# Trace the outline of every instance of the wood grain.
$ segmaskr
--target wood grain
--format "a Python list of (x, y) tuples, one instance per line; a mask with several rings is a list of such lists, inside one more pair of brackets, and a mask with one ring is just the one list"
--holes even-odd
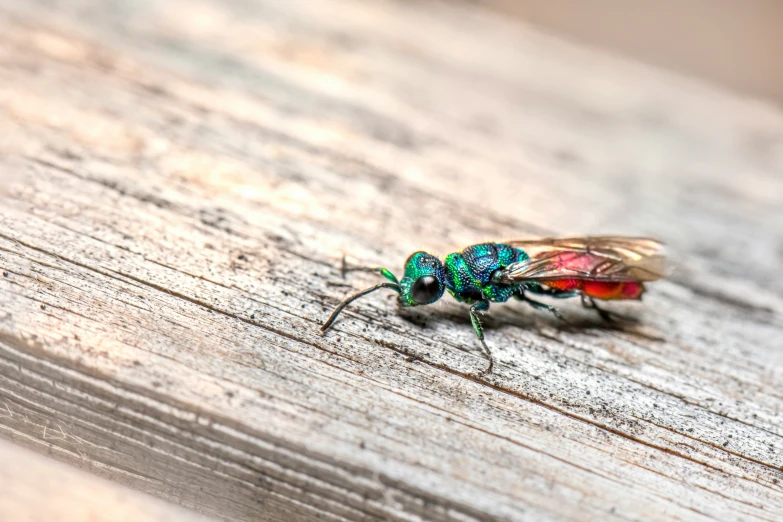
[[(558, 42), (475, 7), (435, 3), (188, 1), (9, 1), (0, 6), (0, 432), (7, 439), (208, 514), (231, 520), (779, 520), (783, 514), (782, 340), (783, 321), (783, 116), (771, 107), (683, 79)], [(611, 329), (572, 303), (562, 303), (566, 326), (521, 305), (494, 306), (486, 322), (488, 341), (499, 364), (487, 380), (476, 375), (485, 366), (464, 308), (452, 302), (400, 312), (380, 293), (355, 304), (325, 336), (317, 327), (343, 295), (376, 281), (369, 273), (340, 278), (339, 259), (398, 270), (407, 254), (421, 247), (442, 255), (468, 244), (501, 238), (589, 233), (650, 235), (667, 241), (676, 268), (671, 278), (653, 286), (642, 304), (612, 305), (637, 322)]]
[[(0, 519), (17, 522), (65, 522), (88, 521), (115, 522), (207, 522), (211, 520), (145, 495), (101, 479), (4, 441), (0, 441), (0, 457), (4, 465), (0, 469), (0, 486), (3, 492), (0, 496)], [(47, 438), (54, 439), (65, 435), (57, 431), (47, 433)]]

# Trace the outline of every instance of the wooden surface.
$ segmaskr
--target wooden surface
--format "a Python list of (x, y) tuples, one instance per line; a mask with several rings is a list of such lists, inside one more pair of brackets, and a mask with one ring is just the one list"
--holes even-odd
[(0, 468), (0, 520), (18, 522), (205, 522), (212, 520), (140, 493), (96, 477), (67, 465), (62, 464), (4, 441), (0, 441), (0, 460), (4, 464)]
[[(783, 372), (783, 116), (770, 107), (654, 70), (571, 47), (462, 3), (178, 1), (5, 1), (0, 6), (0, 428), (3, 438), (202, 512), (232, 520), (780, 520), (783, 516)], [(375, 294), (358, 303), (324, 336), (316, 328), (345, 293), (377, 281), (370, 273), (339, 279), (339, 259), (398, 270), (408, 253), (423, 247), (442, 255), (471, 243), (499, 238), (586, 233), (650, 234), (667, 241), (676, 268), (671, 279), (653, 286), (642, 304), (612, 306), (639, 322), (612, 330), (573, 303), (560, 303), (569, 325), (517, 303), (493, 307), (486, 334), (499, 365), (486, 381), (475, 376), (485, 365), (463, 306), (450, 302), (399, 313), (388, 295)]]

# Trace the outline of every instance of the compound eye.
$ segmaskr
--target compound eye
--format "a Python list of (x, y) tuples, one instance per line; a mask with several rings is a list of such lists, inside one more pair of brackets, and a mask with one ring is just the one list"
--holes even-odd
[(411, 296), (414, 301), (419, 304), (427, 304), (435, 300), (439, 296), (440, 290), (440, 285), (437, 278), (431, 275), (419, 277), (411, 287)]

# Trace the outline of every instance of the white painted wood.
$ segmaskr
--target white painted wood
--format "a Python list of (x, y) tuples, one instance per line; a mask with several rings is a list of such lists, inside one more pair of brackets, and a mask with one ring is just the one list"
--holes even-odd
[[(660, 72), (566, 45), (472, 7), (431, 3), (339, 2), (101, 2), (78, 0), (57, 6), (16, 0), (0, 5), (0, 271), (0, 433), (5, 438), (211, 515), (238, 520), (639, 520), (778, 520), (783, 515), (781, 396), (783, 285), (778, 277), (783, 258), (783, 118), (777, 109)], [(573, 303), (561, 303), (568, 325), (517, 304), (493, 306), (487, 325), (488, 342), (500, 365), (486, 381), (475, 376), (484, 365), (464, 307), (450, 302), (399, 313), (390, 297), (375, 293), (349, 309), (331, 331), (321, 335), (317, 326), (346, 292), (374, 284), (370, 273), (340, 278), (339, 259), (398, 270), (408, 253), (423, 247), (442, 255), (470, 243), (511, 237), (593, 233), (648, 234), (668, 242), (676, 268), (671, 279), (652, 286), (643, 303), (611, 306), (639, 322), (613, 330)]]

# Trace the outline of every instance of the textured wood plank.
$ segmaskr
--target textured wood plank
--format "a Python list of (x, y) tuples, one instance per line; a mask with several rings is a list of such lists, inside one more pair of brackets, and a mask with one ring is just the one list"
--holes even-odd
[[(2, 436), (211, 515), (234, 519), (549, 520), (777, 520), (783, 514), (781, 396), (783, 284), (777, 277), (783, 258), (783, 117), (771, 108), (661, 73), (564, 45), (474, 8), (433, 4), (342, 2), (77, 2), (5, 2), (0, 9), (0, 177), (0, 408)], [(450, 302), (400, 313), (385, 295), (373, 295), (349, 310), (325, 336), (316, 327), (346, 292), (372, 283), (365, 273), (341, 280), (338, 267), (342, 252), (355, 262), (396, 268), (417, 247), (443, 254), (470, 243), (504, 237), (576, 233), (628, 233), (656, 235), (669, 243), (677, 267), (671, 280), (655, 285), (642, 305), (615, 305), (640, 322), (612, 330), (573, 304), (563, 303), (568, 326), (519, 305), (495, 306), (487, 322), (489, 343), (500, 365), (486, 381), (475, 376), (484, 365), (464, 308)], [(64, 432), (60, 441), (44, 436), (51, 425)]]
[[(0, 469), (0, 486), (3, 492), (0, 496), (0, 519), (17, 522), (69, 522), (82, 521), (123, 522), (205, 522), (211, 520), (93, 476), (0, 440), (0, 455), (3, 465)], [(66, 437), (65, 433), (56, 429), (47, 433), (47, 439)]]

